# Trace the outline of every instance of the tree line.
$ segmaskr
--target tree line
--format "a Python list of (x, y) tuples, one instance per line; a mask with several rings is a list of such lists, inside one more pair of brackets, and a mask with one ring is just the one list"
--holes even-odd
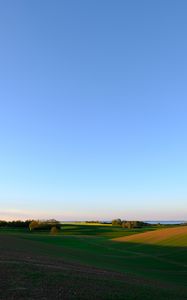
[(61, 225), (60, 222), (54, 219), (52, 219), (50, 220), (42, 221), (38, 220), (34, 220), (29, 223), (29, 227), (30, 231), (47, 230), (53, 230), (53, 231), (57, 230), (57, 231), (61, 229)]
[(112, 226), (119, 226), (123, 228), (127, 228), (130, 229), (135, 228), (139, 228), (144, 227), (149, 225), (148, 223), (141, 221), (128, 221), (122, 220), (119, 218), (117, 219), (112, 220)]
[(32, 220), (21, 221), (21, 220), (10, 221), (0, 220), (0, 227), (6, 227), (21, 228), (28, 228), (30, 223)]
[(11, 228), (26, 228), (30, 230), (30, 231), (41, 230), (50, 230), (55, 227), (57, 229), (55, 230), (60, 230), (61, 226), (60, 222), (54, 219), (51, 219), (47, 220), (29, 220), (23, 221), (19, 220), (11, 221), (0, 220), (0, 227)]

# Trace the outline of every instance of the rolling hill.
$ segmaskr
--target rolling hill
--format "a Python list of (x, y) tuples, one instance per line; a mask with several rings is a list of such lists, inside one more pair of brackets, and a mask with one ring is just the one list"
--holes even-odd
[(159, 229), (154, 231), (150, 231), (133, 235), (117, 238), (113, 239), (113, 241), (122, 242), (134, 243), (143, 244), (150, 244), (166, 246), (175, 246), (186, 247), (187, 245), (187, 226), (180, 226), (172, 228)]

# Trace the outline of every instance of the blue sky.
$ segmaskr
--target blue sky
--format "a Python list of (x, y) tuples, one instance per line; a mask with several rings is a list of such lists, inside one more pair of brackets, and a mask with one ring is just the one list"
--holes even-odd
[(44, 218), (55, 217), (61, 220), (107, 219), (118, 217), (125, 219), (187, 219), (187, 54), (187, 18), (187, 1), (158, 0), (154, 1), (125, 1), (97, 0), (39, 1), (9, 0), (0, 2), (0, 188), (0, 218)]

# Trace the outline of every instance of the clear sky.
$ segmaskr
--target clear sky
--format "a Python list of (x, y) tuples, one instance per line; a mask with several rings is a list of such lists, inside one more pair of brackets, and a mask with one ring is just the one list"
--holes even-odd
[(187, 17), (187, 0), (157, 0), (111, 0), (61, 0), (55, 1), (39, 0), (1, 0), (0, 5), (0, 219), (21, 218), (56, 218), (60, 220), (109, 219), (113, 218), (155, 220), (187, 219)]

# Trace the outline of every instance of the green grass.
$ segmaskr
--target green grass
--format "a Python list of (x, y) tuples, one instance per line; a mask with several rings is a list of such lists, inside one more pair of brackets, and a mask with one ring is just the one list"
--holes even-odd
[[(187, 292), (186, 286), (187, 278), (187, 247), (177, 247), (175, 242), (170, 239), (169, 245), (149, 245), (138, 243), (126, 243), (114, 242), (112, 239), (116, 237), (125, 236), (152, 230), (156, 230), (156, 227), (152, 227), (141, 229), (128, 230), (117, 227), (97, 225), (71, 224), (63, 224), (61, 233), (57, 236), (51, 236), (45, 232), (35, 232), (31, 233), (25, 230), (19, 230), (15, 231), (7, 230), (2, 231), (2, 235), (16, 236), (19, 240), (20, 248), (24, 247), (24, 241), (31, 246), (33, 255), (37, 254), (59, 259), (62, 258), (64, 261), (78, 263), (89, 266), (99, 268), (103, 270), (109, 270), (117, 272), (138, 278), (148, 280), (153, 280), (157, 288), (157, 292), (148, 285), (143, 288), (143, 292), (141, 286), (135, 287), (136, 293), (136, 298), (134, 298), (129, 291), (126, 295), (127, 299), (143, 299), (142, 293), (149, 289), (150, 298), (144, 299), (187, 299), (187, 294), (181, 298), (180, 295), (176, 296), (179, 291), (183, 290)], [(116, 285), (120, 290), (118, 299), (124, 299), (125, 292), (122, 288), (122, 283), (114, 280)], [(171, 286), (174, 291), (159, 289), (159, 283)], [(30, 277), (35, 278), (35, 274)], [(105, 299), (111, 299), (106, 297)]]
[[(76, 236), (72, 237), (54, 237), (33, 235), (28, 238), (41, 243), (51, 244), (60, 247), (54, 254), (58, 256), (62, 256), (68, 260), (78, 261), (80, 263), (87, 264), (98, 267), (138, 275), (143, 275), (147, 278), (159, 279), (167, 274), (166, 282), (170, 276), (170, 280), (174, 283), (177, 281), (182, 284), (186, 282), (186, 277), (182, 276), (187, 272), (187, 259), (186, 248), (182, 248), (157, 246), (148, 245), (115, 243), (104, 238), (94, 237), (91, 238), (82, 236), (80, 237)], [(151, 273), (147, 271), (151, 269)], [(170, 274), (172, 270), (172, 274)]]
[(90, 225), (84, 224), (74, 224), (76, 225), (70, 224), (63, 224), (62, 229), (63, 236), (64, 235), (82, 235), (97, 236), (109, 238), (121, 237), (122, 236), (129, 235), (150, 230), (154, 230), (157, 228), (149, 227), (138, 229), (134, 229), (128, 230), (130, 229), (124, 229), (119, 226), (103, 225), (99, 225), (93, 224), (95, 225), (88, 224)]

